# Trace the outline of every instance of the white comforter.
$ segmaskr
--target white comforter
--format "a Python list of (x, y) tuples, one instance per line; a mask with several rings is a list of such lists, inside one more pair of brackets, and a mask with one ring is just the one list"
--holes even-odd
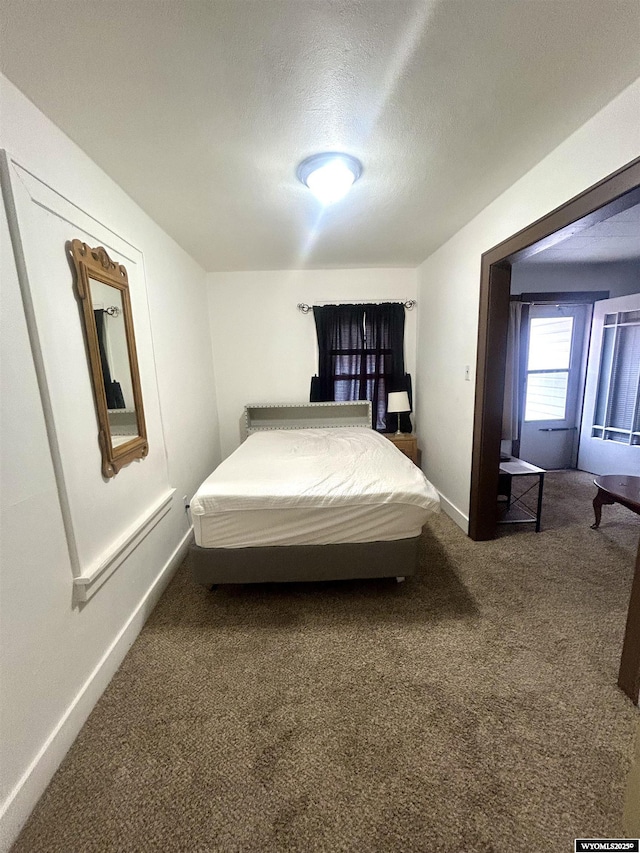
[[(389, 539), (417, 535), (428, 514), (438, 509), (438, 495), (423, 473), (386, 438), (367, 428), (336, 428), (332, 429), (272, 430), (253, 434), (207, 478), (191, 501), (197, 543), (207, 547), (240, 547), (264, 544), (294, 544)], [(396, 525), (396, 530), (384, 529), (376, 523), (374, 508), (380, 512), (380, 519)], [(229, 517), (230, 513), (244, 513), (243, 521)], [(248, 531), (249, 520), (257, 529)]]

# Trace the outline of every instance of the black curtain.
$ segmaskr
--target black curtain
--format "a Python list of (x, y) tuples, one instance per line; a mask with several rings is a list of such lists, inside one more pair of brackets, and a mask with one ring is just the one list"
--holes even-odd
[[(377, 428), (387, 432), (395, 432), (398, 426), (398, 414), (387, 414), (388, 393), (394, 391), (407, 391), (412, 403), (411, 378), (405, 373), (404, 360), (404, 343), (405, 309), (402, 303), (366, 304), (365, 318), (367, 356), (369, 363), (369, 374), (373, 373), (376, 378), (371, 380), (368, 398), (372, 400), (373, 409), (377, 416)], [(409, 413), (402, 413), (400, 417), (400, 428), (402, 432), (411, 432), (411, 422)]]
[(107, 406), (108, 409), (126, 408), (120, 384), (116, 381), (112, 381), (109, 366), (104, 339), (105, 335), (105, 325), (104, 310), (100, 309), (94, 309), (94, 313), (100, 356)]
[(310, 402), (362, 400), (367, 400), (365, 366), (362, 356), (364, 348), (364, 305), (330, 305), (328, 306), (314, 306), (313, 310), (317, 333), (319, 356), (318, 376), (312, 379)]
[[(396, 431), (398, 418), (395, 414), (387, 416), (387, 398), (389, 391), (407, 390), (411, 401), (411, 379), (404, 371), (404, 306), (400, 303), (313, 306), (318, 341), (319, 357), (318, 376), (312, 378), (310, 400), (314, 402), (329, 401), (372, 400), (372, 428), (384, 431)], [(411, 422), (408, 413), (401, 416), (400, 426), (403, 432), (411, 432)]]

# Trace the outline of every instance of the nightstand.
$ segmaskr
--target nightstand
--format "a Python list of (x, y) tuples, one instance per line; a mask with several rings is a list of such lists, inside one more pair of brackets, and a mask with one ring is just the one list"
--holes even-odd
[(383, 435), (389, 440), (405, 455), (409, 458), (419, 467), (421, 454), (417, 446), (417, 436), (410, 433), (403, 433), (399, 434), (393, 433), (384, 433)]

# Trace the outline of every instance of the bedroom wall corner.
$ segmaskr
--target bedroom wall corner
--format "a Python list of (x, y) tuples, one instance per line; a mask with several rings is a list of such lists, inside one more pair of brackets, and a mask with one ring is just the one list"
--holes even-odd
[[(468, 517), (471, 474), (481, 255), (499, 243), (625, 165), (640, 155), (640, 139), (638, 119), (640, 112), (640, 78), (622, 92), (453, 236), (418, 267), (418, 358), (416, 377), (418, 438), (423, 451), (423, 467), (427, 476), (449, 503), (458, 508), (463, 518)], [(469, 365), (469, 381), (464, 377)]]
[[(311, 313), (304, 315), (296, 309), (298, 303), (336, 302), (416, 299), (417, 275), (413, 268), (372, 268), (368, 269), (255, 271), (210, 273), (208, 277), (209, 308), (218, 398), (222, 457), (228, 456), (240, 443), (240, 421), (245, 404), (309, 401), (310, 379), (317, 370), (317, 347), (314, 321)], [(416, 364), (416, 308), (405, 313), (405, 368), (414, 376)]]
[[(176, 491), (167, 511), (129, 554), (90, 601), (79, 607), (73, 598), (73, 572), (39, 382), (4, 201), (0, 208), (0, 318), (2, 326), (0, 364), (3, 394), (0, 439), (1, 512), (0, 645), (0, 852), (8, 849), (181, 560), (191, 535), (181, 495), (190, 495), (219, 461), (219, 439), (204, 271), (106, 175), (6, 79), (0, 75), (1, 147), (35, 179), (104, 227), (137, 246), (144, 260), (145, 295), (139, 306), (145, 317), (140, 356), (142, 373), (155, 385), (157, 419), (155, 447), (168, 484)], [(73, 284), (68, 266), (51, 277), (49, 285), (66, 298)], [(131, 478), (146, 478), (151, 469), (146, 460), (129, 465)], [(92, 451), (89, 458), (78, 458), (74, 464), (91, 471), (100, 453)], [(31, 239), (22, 245), (32, 270), (38, 269)], [(73, 310), (65, 321), (76, 335), (79, 312)], [(94, 488), (107, 489), (114, 484), (98, 480)], [(42, 226), (50, 234), (45, 212)], [(59, 248), (64, 260), (64, 239)]]

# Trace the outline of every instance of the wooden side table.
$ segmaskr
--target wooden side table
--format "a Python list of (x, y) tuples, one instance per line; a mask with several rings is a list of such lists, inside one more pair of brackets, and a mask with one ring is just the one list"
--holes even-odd
[(594, 484), (599, 490), (593, 502), (595, 521), (591, 529), (596, 529), (600, 526), (602, 508), (602, 504), (611, 505), (617, 502), (634, 512), (640, 515), (640, 477), (636, 476), (616, 475), (605, 475), (594, 478)]
[[(507, 498), (506, 511), (498, 523), (522, 523), (535, 522), (535, 531), (540, 533), (544, 478), (545, 470), (513, 456), (509, 461), (500, 463), (499, 476), (499, 494), (504, 494)], [(525, 491), (515, 497), (512, 492), (512, 481), (513, 477), (530, 477), (537, 478)], [(522, 499), (537, 486), (537, 500), (535, 512)], [(519, 512), (521, 517), (504, 518), (514, 506)]]
[(411, 433), (407, 434), (403, 433), (399, 435), (395, 433), (384, 433), (383, 435), (388, 439), (405, 455), (417, 466), (420, 467), (420, 452), (417, 446), (417, 436)]

